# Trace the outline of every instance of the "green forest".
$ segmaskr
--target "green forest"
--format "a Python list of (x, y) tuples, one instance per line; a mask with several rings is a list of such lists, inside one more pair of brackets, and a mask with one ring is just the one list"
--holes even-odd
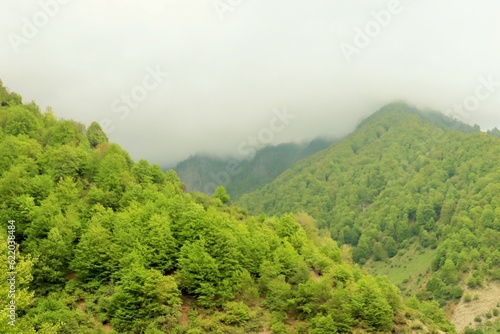
[[(174, 171), (166, 171), (143, 160), (136, 162), (118, 144), (110, 143), (97, 122), (87, 127), (73, 120), (58, 119), (49, 107), (44, 113), (34, 102), (24, 103), (19, 95), (0, 85), (0, 215), (2, 223), (0, 246), (5, 261), (0, 270), (0, 295), (5, 306), (0, 309), (0, 333), (190, 333), (385, 333), (421, 333), (456, 332), (436, 300), (404, 299), (398, 288), (385, 277), (372, 276), (352, 260), (360, 261), (359, 244), (353, 255), (333, 226), (328, 234), (323, 216), (317, 216), (320, 229), (311, 215), (290, 206), (291, 213), (252, 216), (244, 209), (233, 204), (225, 189), (219, 186), (212, 197), (198, 192), (188, 192)], [(474, 237), (470, 247), (478, 253), (467, 252), (479, 275), (495, 277), (497, 260), (493, 255), (484, 262), (487, 244), (474, 249)], [(495, 210), (492, 197), (479, 200), (475, 212), (488, 223), (479, 239), (493, 238), (497, 222), (489, 220), (482, 206)], [(443, 273), (454, 254), (450, 245), (442, 244), (442, 255), (436, 265)], [(11, 277), (15, 266), (15, 320), (7, 307), (12, 286), (7, 279)], [(439, 238), (443, 232), (438, 228), (427, 231), (428, 239)], [(386, 245), (389, 232), (386, 225), (379, 239)], [(15, 243), (15, 261), (7, 262), (7, 255)], [(466, 216), (459, 220), (469, 234)], [(372, 238), (373, 226), (362, 238)], [(416, 233), (412, 227), (402, 242)], [(375, 200), (376, 194), (372, 193), (363, 201)], [(418, 202), (416, 216), (421, 219), (421, 208)], [(477, 141), (494, 140), (479, 135)], [(355, 217), (356, 212), (353, 208), (346, 217)], [(362, 227), (352, 225), (353, 232)], [(457, 261), (456, 270), (462, 270)]]
[(464, 289), (475, 289), (500, 280), (500, 158), (500, 141), (497, 128), (487, 133), (480, 132), (478, 126), (472, 127), (433, 112), (422, 112), (402, 103), (394, 103), (385, 107), (362, 122), (356, 131), (340, 142), (295, 165), (263, 188), (242, 197), (240, 203), (256, 214), (262, 212), (279, 215), (288, 212), (306, 212), (317, 220), (320, 229), (325, 228), (338, 244), (352, 247), (353, 260), (360, 265), (376, 261), (387, 262), (392, 258), (416, 248), (433, 254), (431, 266), (422, 281), (417, 296), (419, 300), (435, 300), (443, 306), (451, 302), (457, 302), (464, 296)]

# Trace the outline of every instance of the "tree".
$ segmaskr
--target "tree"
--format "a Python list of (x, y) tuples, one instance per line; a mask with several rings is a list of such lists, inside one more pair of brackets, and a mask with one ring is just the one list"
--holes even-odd
[(5, 125), (5, 133), (10, 134), (16, 136), (21, 135), (25, 135), (32, 138), (36, 138), (36, 133), (39, 126), (38, 120), (34, 114), (25, 108), (21, 106), (17, 106), (9, 108), (9, 116)]
[(289, 238), (299, 230), (301, 229), (301, 227), (292, 214), (284, 214), (278, 221), (276, 227), (276, 231), (278, 235), (282, 238)]
[[(26, 255), (19, 251), (19, 246), (16, 249), (16, 259), (15, 266), (16, 276), (10, 274), (9, 265), (5, 264), (0, 266), (0, 295), (4, 300), (4, 306), (0, 311), (0, 333), (25, 334), (35, 334), (36, 332), (30, 319), (19, 316), (30, 309), (34, 301), (34, 292), (29, 290), (28, 287), (33, 278), (32, 274), (33, 260), (30, 255)], [(5, 232), (9, 229), (5, 228), (0, 231), (0, 253), (3, 254), (6, 261), (11, 259), (7, 259), (9, 240), (13, 240), (16, 244), (16, 239), (9, 239)], [(14, 276), (13, 287), (15, 291), (15, 305), (17, 317), (13, 327), (9, 323), (11, 320), (9, 307), (10, 301), (9, 294), (11, 294), (11, 283)], [(12, 224), (15, 226), (15, 222)]]
[(269, 283), (269, 289), (266, 295), (266, 302), (265, 304), (268, 309), (272, 311), (285, 311), (288, 309), (289, 299), (292, 295), (292, 290), (290, 285), (285, 282), (285, 278), (282, 274), (277, 277), (272, 279)]
[(149, 172), (150, 168), (150, 167), (149, 163), (145, 160), (141, 159), (140, 161), (135, 164), (134, 165), (131, 170), (131, 174), (134, 176), (137, 181), (137, 182), (145, 184), (150, 183), (154, 180), (153, 179)]
[(329, 281), (325, 279), (318, 282), (311, 278), (310, 278), (305, 282), (299, 284), (293, 302), (293, 304), (298, 310), (306, 315), (313, 315), (318, 314), (327, 309), (326, 303), (332, 298), (332, 292)]
[(27, 249), (38, 258), (33, 269), (33, 274), (35, 278), (34, 285), (39, 292), (55, 291), (59, 289), (65, 282), (73, 249), (72, 244), (75, 237), (74, 233), (65, 228), (56, 226), (49, 231), (47, 238), (36, 241), (32, 240), (27, 246)]
[(112, 240), (112, 235), (109, 230), (101, 226), (99, 222), (92, 222), (85, 233), (81, 237), (79, 242), (75, 249), (74, 258), (71, 263), (71, 268), (83, 282), (89, 282), (93, 281), (97, 283), (109, 280), (112, 273), (116, 270), (117, 264), (117, 255)]
[(205, 249), (205, 241), (201, 239), (199, 240), (182, 246), (179, 256), (178, 265), (179, 269), (178, 276), (180, 283), (180, 288), (188, 292), (205, 298), (205, 304), (210, 303), (210, 298), (215, 297), (215, 286), (217, 283), (220, 276), (217, 261), (208, 254)]
[(487, 133), (493, 136), (498, 137), (500, 138), (500, 130), (496, 127), (492, 128), (494, 129), (488, 130), (488, 132)]
[(27, 138), (22, 136), (17, 136), (7, 135), (0, 143), (0, 170), (3, 171), (9, 170), (12, 165), (19, 165), (25, 163), (36, 165), (36, 161), (38, 161), (42, 153), (42, 147), (36, 140)]
[(354, 303), (355, 314), (358, 314), (361, 319), (365, 320), (367, 327), (371, 329), (380, 330), (389, 330), (392, 326), (394, 313), (391, 307), (374, 279), (369, 277), (361, 279), (358, 283), (358, 290), (359, 294)]
[(129, 168), (126, 159), (121, 155), (112, 153), (106, 155), (102, 160), (99, 165), (96, 180), (97, 185), (102, 189), (106, 191), (123, 192), (128, 181), (127, 177)]
[(453, 284), (457, 283), (458, 279), (458, 273), (456, 267), (454, 263), (451, 259), (446, 259), (446, 260), (443, 267), (441, 271), (441, 275), (440, 275), (443, 281), (447, 284)]
[(380, 242), (375, 242), (373, 246), (373, 250), (374, 260), (377, 261), (381, 261), (386, 259), (387, 258), (387, 254), (385, 251), (385, 250)]
[(49, 128), (45, 136), (44, 140), (44, 144), (50, 146), (57, 147), (63, 145), (67, 145), (75, 147), (79, 145), (85, 137), (85, 127), (83, 124), (70, 120), (59, 120), (54, 126)]
[(51, 175), (54, 181), (58, 181), (61, 177), (71, 177), (76, 178), (85, 175), (89, 168), (90, 161), (88, 152), (83, 148), (74, 147), (69, 145), (62, 145), (52, 148), (46, 149), (41, 159), (41, 169), (47, 174)]
[(164, 276), (158, 271), (153, 269), (148, 270), (134, 263), (117, 284), (107, 306), (108, 311), (111, 318), (111, 323), (115, 329), (121, 332), (138, 332), (153, 324), (153, 328), (155, 327), (166, 332), (170, 332), (177, 322), (182, 302), (180, 297), (181, 295), (174, 278), (170, 276)]
[(331, 316), (332, 315), (322, 316), (324, 315), (319, 315), (317, 316), (311, 320), (312, 326), (312, 328), (310, 332), (312, 334), (333, 334), (338, 333), (337, 328), (337, 327), (334, 320)]
[(93, 148), (102, 143), (107, 142), (108, 142), (108, 139), (106, 135), (103, 131), (101, 127), (96, 121), (92, 122), (88, 129), (86, 134), (90, 144), (92, 148)]
[(150, 265), (162, 272), (165, 273), (173, 269), (178, 251), (178, 245), (171, 232), (170, 227), (170, 222), (166, 216), (154, 215), (149, 219), (147, 226), (147, 237), (145, 240), (146, 248), (146, 256)]
[(397, 254), (397, 245), (395, 241), (392, 237), (388, 237), (386, 241), (385, 248), (385, 250), (388, 256), (391, 258)]
[(363, 264), (368, 260), (371, 255), (371, 249), (369, 241), (368, 243), (368, 238), (366, 235), (362, 235), (353, 251), (353, 260), (356, 262)]
[(224, 204), (228, 203), (230, 201), (230, 197), (227, 193), (225, 189), (222, 185), (219, 185), (212, 196), (213, 198), (217, 198), (218, 199)]

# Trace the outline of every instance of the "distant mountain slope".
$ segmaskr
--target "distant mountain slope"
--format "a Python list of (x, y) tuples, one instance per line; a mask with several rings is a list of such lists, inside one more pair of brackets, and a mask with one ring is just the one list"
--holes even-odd
[(318, 138), (306, 144), (289, 143), (265, 147), (257, 151), (254, 157), (250, 160), (237, 161), (229, 158), (222, 158), (200, 154), (195, 155), (179, 163), (174, 169), (184, 183), (186, 184), (187, 190), (194, 191), (199, 191), (211, 195), (218, 185), (223, 185), (232, 199), (237, 199), (244, 193), (250, 192), (272, 181), (280, 174), (296, 162), (330, 146), (334, 141)]
[(461, 298), (464, 288), (476, 288), (487, 280), (500, 280), (500, 184), (500, 139), (478, 131), (478, 127), (471, 127), (436, 113), (423, 113), (404, 104), (393, 104), (385, 107), (362, 122), (356, 131), (338, 143), (294, 165), (269, 184), (252, 193), (242, 196), (239, 202), (249, 208), (252, 213), (274, 214), (305, 211), (317, 219), (319, 226), (329, 228), (332, 237), (340, 243), (353, 245), (354, 260), (362, 264), (369, 259), (382, 260), (392, 257), (400, 250), (404, 252), (412, 243), (422, 247), (437, 248), (431, 267), (433, 274), (420, 283), (429, 282), (419, 296), (424, 299), (433, 298), (442, 301)]

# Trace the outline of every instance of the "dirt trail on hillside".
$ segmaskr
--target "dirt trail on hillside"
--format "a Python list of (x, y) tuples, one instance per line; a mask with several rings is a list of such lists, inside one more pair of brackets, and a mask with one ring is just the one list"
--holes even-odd
[(478, 295), (479, 299), (477, 300), (473, 300), (468, 303), (463, 302), (463, 300), (457, 305), (451, 319), (452, 323), (456, 326), (458, 332), (462, 332), (465, 327), (474, 327), (477, 323), (473, 320), (477, 316), (481, 316), (484, 322), (486, 321), (485, 314), (492, 311), (492, 309), (497, 308), (497, 303), (500, 303), (500, 284), (496, 283), (491, 285), (482, 290), (470, 290), (469, 292), (471, 296)]

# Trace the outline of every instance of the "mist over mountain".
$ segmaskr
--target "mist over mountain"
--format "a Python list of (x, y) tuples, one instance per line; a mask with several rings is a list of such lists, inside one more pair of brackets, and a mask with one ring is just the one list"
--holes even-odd
[(319, 138), (309, 142), (300, 144), (292, 143), (282, 144), (275, 146), (270, 146), (257, 150), (248, 159), (238, 160), (234, 158), (221, 158), (198, 154), (178, 163), (174, 169), (184, 183), (188, 191), (201, 191), (211, 196), (219, 185), (224, 186), (231, 198), (235, 200), (245, 193), (250, 192), (270, 182), (282, 172), (296, 162), (330, 146), (333, 140)]
[[(117, 1), (3, 0), (0, 5), (0, 69), (4, 83), (14, 91), (22, 92), (27, 101), (35, 100), (43, 110), (50, 105), (61, 118), (72, 119), (87, 125), (96, 119), (111, 140), (121, 143), (136, 161), (143, 158), (163, 166), (172, 166), (198, 152), (206, 152), (212, 155), (238, 155), (238, 145), (269, 127), (276, 110), (286, 109), (295, 117), (266, 144), (270, 145), (314, 139), (319, 136), (344, 136), (353, 131), (360, 120), (391, 101), (402, 99), (423, 109), (430, 108), (444, 112), (455, 112), (468, 124), (477, 124), (486, 130), (500, 125), (500, 74), (498, 37), (500, 33), (499, 2), (495, 0), (477, 1), (398, 1), (374, 0), (370, 1), (314, 0), (305, 2), (280, 0), (271, 2), (218, 0), (214, 1), (186, 0)], [(41, 3), (52, 3), (49, 14)]]

